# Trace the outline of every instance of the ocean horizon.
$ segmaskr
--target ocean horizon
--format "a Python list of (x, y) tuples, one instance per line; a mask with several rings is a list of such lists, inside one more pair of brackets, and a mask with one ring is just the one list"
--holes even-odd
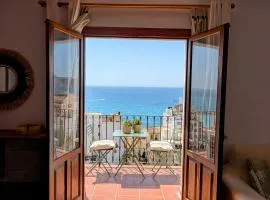
[(106, 86), (85, 86), (85, 112), (98, 112), (107, 115), (119, 112), (123, 115), (137, 115), (158, 116), (162, 116), (167, 107), (171, 107), (179, 103), (179, 99), (183, 99), (183, 88), (165, 87), (130, 87), (122, 86), (118, 87)]

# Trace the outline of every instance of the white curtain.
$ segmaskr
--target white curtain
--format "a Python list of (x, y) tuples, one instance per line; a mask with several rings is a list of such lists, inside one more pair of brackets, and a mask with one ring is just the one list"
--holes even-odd
[(226, 23), (230, 23), (231, 15), (230, 17), (231, 11), (231, 0), (212, 0), (211, 3), (210, 11), (209, 24), (209, 29), (219, 26)]
[(80, 82), (79, 69), (80, 71), (79, 65), (80, 67), (79, 40), (77, 39), (69, 39), (68, 43), (65, 45), (67, 49), (67, 63), (68, 61), (67, 68), (68, 79), (67, 84), (67, 94), (68, 94), (66, 99), (69, 106), (68, 107), (68, 128), (66, 140), (65, 144), (67, 145), (66, 149), (72, 150), (76, 148), (78, 148), (78, 146), (76, 146), (76, 141), (79, 137), (78, 132), (79, 134), (79, 96)]
[[(200, 151), (205, 151), (208, 153), (204, 155), (209, 159), (212, 160), (214, 159), (214, 153), (213, 149), (215, 146), (214, 142), (215, 134), (215, 124), (217, 96), (218, 72), (219, 45), (215, 42), (219, 40), (219, 35), (215, 34), (207, 37), (207, 39), (201, 39), (193, 42), (192, 71), (192, 77), (193, 77), (191, 85), (191, 105), (201, 128), (200, 131), (197, 131), (197, 134), (201, 134), (195, 138), (193, 147)], [(194, 131), (192, 135), (197, 135)]]
[(68, 11), (69, 9), (69, 17), (70, 25), (71, 29), (72, 29), (80, 33), (81, 33), (83, 29), (90, 21), (90, 19), (88, 14), (88, 10), (86, 7), (80, 8), (80, 0), (69, 0), (69, 6)]
[(193, 9), (192, 12), (191, 22), (192, 28), (192, 35), (200, 33), (208, 30), (208, 10), (206, 9)]
[(79, 39), (71, 37), (62, 33), (57, 31), (54, 44), (54, 109), (55, 107), (54, 116), (54, 126), (56, 151), (59, 152), (54, 156), (59, 157), (65, 153), (77, 148), (78, 143), (79, 139), (79, 104), (80, 76), (79, 72), (80, 70), (79, 66), (80, 62), (80, 53)]
[(79, 16), (80, 12), (80, 0), (69, 0), (69, 4), (68, 9), (69, 18), (70, 26), (72, 26), (72, 24), (76, 21)]

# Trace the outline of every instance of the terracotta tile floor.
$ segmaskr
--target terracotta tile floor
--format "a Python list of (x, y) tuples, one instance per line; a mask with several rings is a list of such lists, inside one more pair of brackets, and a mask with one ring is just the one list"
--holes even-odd
[[(96, 168), (91, 174), (85, 176), (85, 189), (88, 200), (180, 200), (180, 181), (181, 167), (174, 167), (174, 171), (176, 176), (172, 174), (168, 169), (163, 169), (153, 178), (153, 171), (151, 171), (151, 166), (144, 166), (144, 170), (145, 178), (138, 172), (135, 166), (129, 165), (125, 165), (120, 171), (117, 176), (114, 176), (116, 169), (113, 165), (112, 174), (113, 175), (109, 176), (100, 168)], [(88, 173), (88, 167), (86, 166), (85, 172)]]

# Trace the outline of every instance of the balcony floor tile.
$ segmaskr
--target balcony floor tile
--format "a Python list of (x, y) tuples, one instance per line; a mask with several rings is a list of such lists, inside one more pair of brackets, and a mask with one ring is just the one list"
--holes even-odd
[[(115, 171), (116, 173), (116, 166), (113, 166), (112, 173), (110, 177), (101, 169), (93, 170), (93, 173), (85, 176), (85, 185), (86, 195), (89, 200), (111, 200), (109, 199), (118, 200), (145, 200), (143, 199), (152, 200), (180, 200), (180, 181), (181, 167), (173, 167), (176, 174), (176, 176), (171, 174), (167, 169), (161, 169), (159, 173), (154, 177), (153, 174), (154, 173), (151, 169), (151, 166), (144, 166), (144, 177), (137, 171), (136, 166), (132, 165), (125, 165), (120, 171), (118, 175), (114, 176)], [(88, 171), (88, 166), (86, 166), (86, 174)]]

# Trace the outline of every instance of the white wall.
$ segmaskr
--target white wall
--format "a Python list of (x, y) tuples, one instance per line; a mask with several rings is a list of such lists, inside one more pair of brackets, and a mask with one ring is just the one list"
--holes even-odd
[[(268, 131), (270, 115), (270, 92), (268, 88), (270, 84), (270, 41), (268, 38), (270, 31), (269, 21), (270, 17), (270, 0), (264, 0), (252, 1), (250, 0), (235, 0), (236, 7), (232, 13), (232, 19), (229, 52), (226, 116), (225, 131), (228, 138), (227, 142), (232, 143), (270, 143), (270, 131)], [(46, 82), (45, 77), (46, 68), (45, 61), (45, 9), (41, 7), (37, 4), (38, 0), (29, 0), (25, 1), (13, 0), (1, 0), (0, 7), (0, 48), (7, 48), (15, 50), (24, 55), (29, 61), (33, 67), (35, 80), (35, 87), (33, 93), (25, 104), (15, 110), (0, 113), (0, 128), (15, 128), (17, 124), (26, 123), (45, 123), (45, 86)], [(164, 19), (160, 13), (146, 15), (144, 10), (145, 19), (135, 13), (130, 11), (126, 11), (125, 17), (121, 17), (119, 13), (115, 11), (108, 12), (100, 10), (99, 12), (93, 13), (93, 25), (123, 26), (124, 25), (132, 26), (161, 27), (185, 27), (187, 23), (180, 20), (185, 20), (177, 17), (183, 14), (172, 13)], [(177, 0), (170, 0), (174, 2)]]
[(0, 129), (16, 128), (16, 124), (27, 123), (45, 123), (45, 78), (46, 74), (45, 53), (45, 24), (44, 22), (45, 10), (38, 5), (36, 0), (29, 0), (25, 1), (15, 0), (1, 0), (0, 5), (0, 48), (12, 49), (22, 54), (31, 64), (34, 72), (35, 83), (35, 87), (31, 96), (22, 106), (12, 111), (0, 112)]
[[(228, 71), (227, 94), (225, 133), (228, 136), (227, 143), (240, 143), (244, 144), (255, 143), (270, 143), (270, 130), (268, 133), (268, 122), (270, 118), (270, 107), (268, 103), (270, 100), (270, 91), (267, 91), (267, 86), (270, 85), (270, 40), (266, 38), (270, 35), (270, 27), (269, 23), (270, 15), (270, 0), (264, 0), (254, 1), (248, 0), (235, 0), (236, 7), (232, 12), (232, 17), (230, 38)], [(124, 11), (120, 14), (118, 10), (111, 11), (101, 9), (92, 11), (92, 26), (126, 26), (130, 27), (139, 26), (145, 27), (186, 28), (190, 28), (189, 14), (186, 12), (175, 12), (153, 11), (149, 12), (141, 10), (136, 12), (129, 10)], [(172, 0), (168, 3), (180, 3), (180, 0)], [(191, 3), (204, 3), (208, 1), (197, 1)]]
[[(45, 123), (46, 115), (46, 109), (45, 105), (46, 101), (46, 62), (45, 29), (45, 22), (44, 24), (46, 13), (45, 8), (40, 7), (38, 4), (38, 0), (29, 0), (25, 1), (13, 0), (1, 0), (0, 7), (0, 25), (1, 29), (0, 34), (0, 48), (12, 49), (22, 54), (31, 64), (34, 72), (35, 83), (35, 87), (31, 96), (22, 106), (14, 110), (5, 112), (0, 112), (0, 129), (14, 129), (18, 124), (29, 123)], [(93, 10), (92, 19), (92, 26), (126, 26), (130, 27), (179, 28), (189, 28), (189, 18), (186, 12), (179, 13), (175, 12), (169, 13), (165, 11), (153, 11), (149, 12), (144, 10), (136, 12), (129, 10), (124, 11), (96, 9), (97, 10)], [(57, 8), (57, 14), (56, 12), (57, 21), (63, 21), (63, 17), (66, 13), (66, 8)], [(149, 1), (149, 3), (165, 3), (161, 1), (156, 0), (154, 1)], [(172, 3), (176, 2), (181, 3), (179, 0), (171, 0)]]
[(91, 26), (126, 27), (133, 27), (156, 28), (183, 28), (190, 29), (190, 16), (189, 12), (185, 11), (157, 11), (141, 9), (140, 10), (128, 9), (125, 10), (117, 9), (110, 10), (106, 9), (93, 9), (92, 11), (90, 27)]
[[(167, 10), (149, 10), (143, 9), (139, 10), (129, 9), (124, 10), (122, 9), (91, 9), (90, 12), (92, 12), (92, 21), (89, 26), (99, 26), (122, 27), (134, 27), (157, 28), (190, 28), (190, 16), (189, 11), (185, 10), (165, 11)], [(209, 3), (209, 0), (147, 0), (114, 0), (113, 3), (120, 3), (157, 4), (205, 4)], [(84, 2), (91, 2), (112, 3), (112, 0), (84, 0)]]
[(255, 1), (249, 0), (235, 0), (236, 7), (232, 13), (232, 18), (229, 51), (228, 77), (227, 86), (227, 102), (226, 111), (225, 134), (228, 135), (227, 143), (246, 144), (250, 144), (254, 143), (259, 144), (266, 143), (270, 143), (270, 87), (270, 21), (270, 0), (259, 0)]

